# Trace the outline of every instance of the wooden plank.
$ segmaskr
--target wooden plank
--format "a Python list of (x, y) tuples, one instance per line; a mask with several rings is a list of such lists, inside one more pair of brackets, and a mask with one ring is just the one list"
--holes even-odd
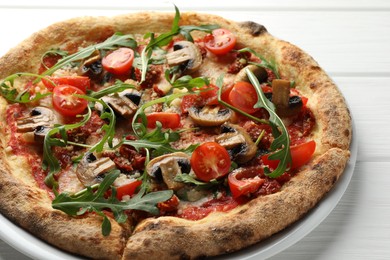
[[(386, 8), (390, 8), (390, 3), (385, 0), (374, 0), (370, 1), (360, 0), (345, 0), (341, 1), (337, 0), (319, 1), (296, 0), (292, 1), (288, 0), (265, 0), (261, 1), (255, 0), (241, 0), (239, 3), (231, 1), (225, 1), (222, 6), (221, 1), (197, 0), (199, 1), (176, 0), (174, 3), (181, 8), (191, 10), (211, 10), (215, 11), (222, 10), (245, 10), (257, 8), (262, 9), (283, 11), (300, 10), (356, 10), (363, 9), (376, 10)], [(7, 1), (0, 3), (0, 7), (7, 7), (30, 8), (40, 7), (51, 8), (67, 8), (100, 9), (118, 9), (137, 10), (144, 9), (153, 10), (157, 9), (171, 11), (173, 1), (150, 0), (146, 1), (119, 1), (95, 0), (92, 2), (75, 0), (61, 1), (39, 0), (34, 1), (28, 0), (15, 0), (13, 1)]]
[(366, 162), (370, 161), (375, 162), (390, 162), (390, 137), (386, 129), (390, 129), (390, 92), (388, 88), (388, 84), (390, 78), (382, 77), (370, 78), (360, 77), (333, 77), (336, 83), (344, 94), (351, 111), (355, 125), (358, 147), (359, 150), (357, 160)]
[(382, 170), (390, 168), (390, 162), (377, 163), (371, 162), (359, 162), (356, 166), (353, 178), (346, 192), (338, 205), (325, 221), (320, 224), (316, 229), (296, 244), (279, 254), (268, 259), (271, 260), (294, 259), (307, 260), (311, 259), (322, 260), (334, 259), (343, 260), (364, 260), (368, 259), (372, 260), (389, 259), (389, 252), (388, 247), (390, 240), (390, 222), (384, 220), (390, 219), (390, 203), (387, 194), (390, 187), (390, 176), (387, 171)]
[[(240, 21), (251, 20), (261, 23), (267, 27), (270, 33), (282, 39), (290, 41), (303, 49), (313, 56), (327, 72), (340, 76), (345, 75), (362, 76), (374, 73), (383, 76), (390, 76), (390, 44), (385, 44), (390, 42), (390, 12), (337, 12), (333, 11), (321, 12), (290, 12), (258, 11), (256, 12), (213, 12), (228, 18)], [(88, 15), (113, 15), (128, 12), (123, 10), (97, 10), (67, 9), (63, 10), (39, 9), (40, 16), (33, 15), (39, 10), (21, 9), (0, 9), (0, 21), (2, 25), (2, 35), (6, 37), (7, 41), (2, 40), (0, 47), (0, 55), (4, 54), (7, 50), (34, 32), (49, 25), (54, 22), (63, 20), (72, 17)], [(18, 16), (26, 22), (20, 23), (12, 23), (12, 26), (3, 26)]]

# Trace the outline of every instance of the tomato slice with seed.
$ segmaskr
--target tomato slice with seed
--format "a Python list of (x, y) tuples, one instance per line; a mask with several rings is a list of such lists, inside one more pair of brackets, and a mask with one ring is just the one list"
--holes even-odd
[(231, 160), (229, 155), (227, 151), (224, 147), (219, 144), (215, 142), (207, 142), (198, 146), (194, 151), (191, 157), (191, 166), (197, 178), (203, 181), (207, 182), (213, 179), (217, 179), (226, 175), (229, 171), (231, 164)]
[(132, 66), (134, 59), (134, 52), (132, 49), (128, 48), (120, 48), (116, 50), (103, 57), (102, 61), (102, 65), (105, 70), (113, 74), (117, 75), (121, 75), (125, 74), (129, 72)]
[(85, 94), (83, 91), (76, 87), (69, 85), (57, 85), (53, 90), (52, 102), (54, 109), (58, 111), (61, 114), (65, 116), (75, 116), (82, 113), (86, 108), (88, 104), (88, 101), (82, 98), (76, 96), (76, 94), (81, 95)]
[(252, 85), (248, 82), (243, 81), (241, 82), (237, 82), (232, 88), (229, 94), (229, 103), (235, 107), (249, 114), (253, 114), (260, 109), (252, 107), (257, 103), (258, 99), (256, 91)]
[(265, 181), (265, 180), (259, 177), (259, 171), (258, 167), (252, 167), (248, 168), (241, 168), (237, 169), (230, 173), (228, 177), (228, 181), (229, 187), (233, 196), (233, 198), (237, 198), (244, 195), (248, 195), (257, 191)]
[[(292, 162), (290, 168), (291, 170), (296, 169), (308, 163), (311, 159), (316, 147), (316, 144), (314, 140), (311, 140), (311, 141), (290, 147)], [(271, 160), (268, 158), (271, 154), (268, 154), (261, 157), (264, 164), (267, 165), (271, 168), (276, 169), (279, 163), (279, 160)]]
[(235, 35), (228, 30), (227, 29), (219, 28), (220, 29), (213, 30), (211, 34), (206, 35), (204, 39), (205, 45), (206, 48), (211, 52), (216, 55), (223, 55), (227, 53), (232, 50), (235, 46), (236, 42), (236, 38)]
[(156, 123), (157, 121), (161, 123), (163, 128), (169, 128), (174, 129), (179, 127), (180, 125), (180, 115), (177, 113), (160, 112), (157, 112), (146, 115), (148, 121), (147, 126), (149, 128), (154, 128), (156, 127)]
[[(47, 80), (43, 78), (42, 81), (45, 86), (50, 90), (53, 90), (56, 85), (70, 85), (78, 88), (84, 92), (85, 93), (90, 87), (90, 80), (88, 77), (82, 76), (65, 76), (61, 77), (46, 77), (50, 80)], [(52, 83), (53, 81), (54, 85)]]

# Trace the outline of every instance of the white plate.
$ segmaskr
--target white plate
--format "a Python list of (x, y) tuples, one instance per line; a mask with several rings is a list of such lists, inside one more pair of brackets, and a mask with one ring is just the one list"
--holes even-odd
[[(303, 238), (315, 228), (328, 216), (338, 203), (345, 192), (349, 184), (353, 174), (356, 161), (358, 147), (357, 146), (355, 127), (353, 125), (353, 135), (351, 147), (351, 157), (343, 174), (333, 189), (322, 199), (320, 203), (303, 218), (288, 228), (257, 244), (232, 254), (226, 255), (220, 258), (227, 259), (263, 259), (268, 258), (288, 248)], [(17, 250), (29, 257), (36, 259), (80, 260), (81, 258), (62, 251), (52, 246), (33, 236), (4, 217), (0, 213), (0, 238)]]

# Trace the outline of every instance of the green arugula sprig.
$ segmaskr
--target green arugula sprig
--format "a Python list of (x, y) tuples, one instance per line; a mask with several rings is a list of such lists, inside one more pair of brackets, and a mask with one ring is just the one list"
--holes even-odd
[(271, 61), (269, 61), (266, 59), (261, 55), (253, 50), (249, 48), (244, 48), (237, 51), (241, 53), (245, 52), (249, 52), (251, 53), (260, 59), (261, 61), (260, 63), (250, 62), (248, 63), (255, 65), (265, 68), (269, 69), (273, 72), (276, 77), (276, 78), (280, 79), (280, 74), (279, 74), (277, 66), (275, 62)]
[(109, 86), (96, 92), (90, 91), (87, 93), (89, 97), (96, 99), (102, 98), (104, 96), (115, 93), (125, 91), (123, 90), (130, 89), (136, 89), (136, 87), (134, 85), (126, 83), (120, 80), (116, 80), (114, 84), (114, 85)]
[(63, 50), (57, 49), (52, 49), (44, 53), (41, 57), (41, 64), (47, 69), (49, 69), (49, 67), (47, 67), (44, 61), (44, 59), (48, 56), (59, 56), (64, 57), (68, 55), (68, 52)]
[(137, 47), (137, 43), (134, 39), (132, 35), (124, 35), (117, 33), (107, 39), (103, 42), (86, 47), (75, 53), (71, 55), (65, 56), (61, 59), (53, 66), (49, 69), (42, 73), (42, 76), (50, 75), (57, 70), (70, 63), (80, 61), (91, 56), (97, 49), (99, 51), (104, 50), (112, 50), (118, 47), (128, 47), (133, 49)]
[(204, 86), (209, 86), (210, 82), (208, 78), (206, 77), (198, 77), (194, 78), (189, 75), (186, 75), (181, 77), (177, 79), (173, 78), (171, 79), (169, 78), (170, 74), (169, 70), (166, 70), (165, 75), (165, 77), (170, 84), (171, 84), (173, 88), (183, 89), (184, 88), (188, 89), (189, 91), (193, 91), (194, 89), (203, 87)]
[[(116, 190), (112, 185), (115, 180), (120, 174), (120, 170), (114, 170), (106, 175), (103, 181), (97, 187), (88, 187), (80, 192), (72, 195), (67, 193), (61, 193), (52, 201), (52, 208), (60, 210), (71, 216), (79, 216), (84, 214), (87, 212), (94, 212), (103, 217), (102, 228), (102, 234), (107, 237), (111, 231), (111, 223), (108, 217), (104, 214), (103, 210), (109, 209), (113, 212), (115, 221), (119, 223), (124, 223), (127, 219), (126, 210), (139, 210), (147, 212), (153, 215), (159, 215), (159, 210), (156, 203), (165, 201), (171, 198), (174, 191), (168, 190), (153, 192), (145, 194), (145, 190), (141, 189), (134, 197), (127, 201), (119, 201), (116, 197)], [(105, 198), (105, 194), (109, 189), (113, 189), (110, 198)]]
[(216, 85), (219, 89), (218, 90), (218, 97), (217, 95), (218, 101), (219, 103), (228, 108), (249, 118), (257, 122), (265, 124), (268, 124), (268, 120), (258, 118), (241, 110), (222, 100), (222, 93), (223, 79), (224, 75), (223, 74), (219, 76), (216, 81)]
[(265, 174), (270, 177), (275, 178), (283, 174), (288, 168), (291, 162), (290, 141), (288, 132), (283, 122), (280, 118), (275, 111), (275, 107), (273, 103), (267, 99), (262, 90), (260, 84), (254, 74), (248, 69), (245, 69), (248, 77), (255, 89), (258, 97), (258, 102), (254, 106), (254, 108), (263, 108), (267, 110), (270, 116), (269, 119), (269, 123), (272, 129), (272, 133), (275, 139), (271, 144), (271, 151), (273, 152), (269, 157), (270, 160), (279, 160), (278, 167), (271, 172), (268, 168), (265, 168)]
[(43, 76), (37, 74), (21, 72), (22, 73), (17, 73), (10, 75), (3, 80), (0, 84), (0, 94), (7, 100), (12, 103), (27, 103), (36, 101), (45, 97), (51, 94), (52, 93), (47, 93), (43, 94), (38, 92), (32, 99), (30, 94), (29, 89), (25, 89), (25, 90), (19, 93), (14, 87), (14, 83), (15, 79), (24, 76), (38, 78), (42, 78)]
[(221, 181), (219, 181), (215, 179), (210, 180), (209, 182), (203, 182), (196, 179), (191, 175), (189, 174), (185, 174), (181, 173), (183, 174), (176, 174), (175, 178), (173, 179), (176, 181), (185, 183), (190, 184), (196, 185), (198, 187), (204, 188), (208, 188), (221, 184)]
[[(45, 179), (45, 184), (49, 187), (53, 189), (55, 193), (58, 186), (58, 184), (54, 177), (56, 173), (60, 172), (60, 164), (57, 158), (53, 155), (52, 151), (52, 147), (55, 146), (63, 147), (67, 145), (68, 138), (66, 131), (81, 127), (87, 123), (91, 117), (91, 110), (88, 106), (88, 111), (84, 116), (83, 114), (83, 119), (78, 122), (73, 124), (61, 125), (56, 125), (45, 135), (43, 147), (43, 164), (45, 168), (49, 170), (49, 171)], [(58, 134), (60, 134), (61, 138), (54, 137)]]
[(193, 39), (191, 35), (191, 32), (196, 30), (205, 32), (209, 33), (213, 30), (220, 27), (217, 25), (207, 25), (195, 26), (191, 25), (185, 26), (179, 26), (180, 16), (179, 10), (175, 5), (175, 15), (172, 26), (170, 32), (164, 33), (155, 38), (155, 33), (149, 33), (144, 36), (145, 39), (149, 37), (149, 42), (143, 50), (141, 54), (142, 71), (141, 80), (142, 83), (145, 80), (148, 67), (152, 55), (155, 48), (160, 48), (169, 44), (173, 38), (175, 36), (180, 34), (184, 36), (187, 40), (193, 42)]

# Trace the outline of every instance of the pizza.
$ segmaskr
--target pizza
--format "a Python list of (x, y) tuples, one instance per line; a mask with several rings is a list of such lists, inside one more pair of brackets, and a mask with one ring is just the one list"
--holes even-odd
[(174, 13), (145, 12), (109, 17), (80, 17), (57, 23), (34, 34), (0, 58), (0, 153), (0, 213), (35, 236), (65, 251), (88, 258), (125, 259), (192, 259), (227, 254), (258, 243), (296, 222), (319, 203), (337, 182), (347, 165), (352, 132), (350, 114), (344, 98), (335, 84), (311, 56), (292, 44), (272, 36), (265, 27), (254, 22), (235, 22), (215, 15), (187, 12), (181, 14), (176, 7)]

